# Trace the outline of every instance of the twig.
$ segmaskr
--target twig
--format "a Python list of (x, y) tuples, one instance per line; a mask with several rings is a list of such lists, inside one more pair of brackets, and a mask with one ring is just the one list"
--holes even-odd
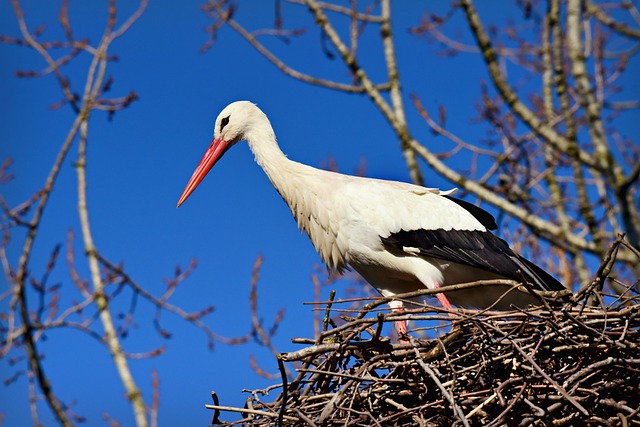
[(469, 423), (464, 413), (458, 405), (455, 400), (453, 396), (449, 392), (443, 385), (438, 377), (435, 373), (422, 359), (415, 345), (415, 339), (411, 336), (412, 345), (414, 345), (414, 351), (416, 355), (416, 359), (418, 363), (421, 367), (432, 379), (440, 390), (445, 399), (447, 399), (449, 402), (453, 411), (465, 427), (469, 427)]
[(284, 366), (283, 359), (279, 354), (277, 358), (279, 370), (281, 374), (282, 382), (282, 390), (283, 388), (282, 397), (282, 402), (278, 418), (278, 426), (283, 427), (283, 422), (287, 405), (288, 393), (287, 371)]

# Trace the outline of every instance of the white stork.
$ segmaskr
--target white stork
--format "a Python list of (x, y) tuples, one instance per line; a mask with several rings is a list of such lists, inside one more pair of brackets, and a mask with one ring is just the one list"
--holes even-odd
[[(216, 119), (213, 139), (182, 193), (177, 205), (183, 203), (227, 150), (239, 141), (247, 141), (256, 160), (289, 207), (300, 228), (307, 233), (319, 255), (330, 269), (340, 271), (350, 266), (383, 295), (389, 297), (406, 292), (485, 279), (511, 279), (528, 282), (529, 287), (536, 290), (554, 291), (565, 289), (562, 284), (540, 268), (513, 252), (505, 241), (495, 236), (489, 231), (497, 228), (494, 218), (487, 212), (467, 202), (450, 197), (455, 190), (445, 191), (405, 183), (352, 176), (314, 168), (288, 159), (278, 146), (272, 126), (264, 113), (250, 101), (240, 101), (227, 105)], [(451, 308), (450, 302), (461, 307), (508, 309), (514, 306), (523, 308), (540, 300), (523, 290), (514, 290), (503, 296), (511, 288), (504, 286), (472, 288), (436, 294), (443, 307)], [(395, 301), (390, 305), (393, 309), (402, 310), (402, 302)]]

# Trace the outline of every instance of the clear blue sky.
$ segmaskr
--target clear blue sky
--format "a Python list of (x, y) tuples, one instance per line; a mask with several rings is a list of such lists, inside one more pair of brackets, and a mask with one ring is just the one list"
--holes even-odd
[[(157, 296), (165, 289), (163, 278), (171, 276), (177, 263), (185, 267), (194, 256), (199, 266), (171, 300), (190, 311), (212, 304), (217, 310), (205, 320), (216, 333), (230, 337), (245, 334), (249, 328), (249, 287), (252, 265), (260, 252), (265, 257), (260, 280), (260, 313), (268, 324), (282, 306), (287, 312), (275, 342), (280, 351), (296, 349), (289, 338), (312, 334), (312, 310), (301, 302), (313, 300), (310, 276), (320, 262), (306, 236), (301, 236), (289, 211), (253, 159), (245, 143), (231, 150), (180, 210), (175, 208), (176, 201), (211, 138), (214, 118), (231, 101), (246, 99), (258, 103), (271, 119), (282, 148), (292, 158), (321, 168), (333, 156), (342, 172), (354, 172), (364, 157), (368, 176), (408, 181), (405, 164), (390, 128), (365, 97), (344, 94), (303, 84), (285, 76), (229, 28), (223, 28), (214, 47), (203, 55), (198, 50), (207, 39), (204, 29), (210, 22), (199, 9), (200, 1), (184, 2), (151, 2), (142, 18), (110, 50), (120, 58), (108, 66), (113, 77), (112, 96), (122, 96), (135, 89), (140, 99), (110, 120), (98, 111), (91, 118), (88, 166), (90, 217), (97, 249), (114, 262), (122, 261), (129, 274)], [(249, 355), (254, 353), (265, 370), (277, 373), (276, 361), (257, 345), (231, 346), (219, 344), (209, 352), (203, 332), (165, 312), (162, 324), (174, 334), (171, 340), (160, 340), (151, 327), (153, 311), (140, 302), (135, 327), (123, 344), (128, 352), (145, 352), (164, 344), (168, 348), (161, 358), (130, 361), (146, 402), (150, 403), (151, 369), (159, 370), (161, 398), (160, 425), (207, 425), (212, 413), (204, 409), (213, 388), (218, 392), (222, 404), (243, 406), (242, 388), (259, 388), (274, 382), (258, 378), (249, 369)], [(73, 119), (69, 107), (50, 112), (49, 108), (62, 97), (54, 78), (16, 79), (15, 69), (43, 69), (43, 60), (30, 49), (0, 44), (1, 158), (12, 157), (15, 180), (2, 186), (2, 194), (12, 206), (41, 188)], [(100, 425), (103, 411), (126, 425), (132, 425), (131, 410), (106, 349), (79, 332), (51, 331), (38, 345), (55, 393), (68, 403), (75, 402), (74, 411), (88, 419), (86, 425)], [(444, 103), (457, 133), (468, 138), (480, 130), (469, 122), (475, 111), (471, 101), (479, 95), (477, 81), (485, 74), (476, 55), (442, 58), (435, 47), (408, 35), (406, 29), (419, 21), (417, 10), (395, 2), (397, 49), (406, 94), (415, 90), (434, 113)], [(54, 246), (60, 243), (66, 253), (68, 229), (74, 229), (79, 272), (87, 279), (76, 209), (76, 180), (73, 163), (78, 154), (74, 145), (47, 208), (31, 264), (31, 272), (39, 277)], [(340, 60), (329, 61), (319, 52), (320, 41), (305, 8), (285, 8), (284, 27), (307, 27), (312, 34), (287, 45), (273, 38), (265, 43), (296, 69), (349, 82)], [(106, 2), (71, 2), (71, 20), (77, 38), (88, 37), (95, 44), (101, 35), (106, 15)], [(26, 379), (22, 377), (12, 385), (0, 386), (0, 409), (6, 426), (30, 425)], [(57, 2), (24, 2), (29, 28), (47, 23), (46, 40), (61, 36), (56, 20)], [(251, 29), (273, 25), (272, 2), (242, 1), (236, 17)], [(62, 283), (64, 303), (78, 298), (62, 256), (49, 283)], [(20, 35), (9, 2), (1, 2), (0, 7), (0, 34)], [(75, 91), (80, 91), (87, 64), (87, 57), (62, 71), (72, 79)], [(427, 139), (431, 136), (405, 98), (416, 136)], [(4, 359), (0, 366), (3, 379), (25, 368), (24, 360), (11, 367)], [(365, 55), (375, 78), (383, 76), (381, 57)], [(16, 235), (11, 246), (11, 259), (15, 266), (22, 239)], [(429, 186), (451, 187), (425, 169)], [(497, 23), (503, 23), (510, 11), (481, 10), (485, 16), (497, 14)], [(39, 403), (43, 423), (54, 425), (48, 409)], [(370, 40), (362, 46), (363, 52), (379, 47)], [(0, 292), (6, 291), (6, 278), (0, 279)], [(345, 287), (337, 284), (338, 296)], [(122, 299), (123, 311), (129, 299)]]

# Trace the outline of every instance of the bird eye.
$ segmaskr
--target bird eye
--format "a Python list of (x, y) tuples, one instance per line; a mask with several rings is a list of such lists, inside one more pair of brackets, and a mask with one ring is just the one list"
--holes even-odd
[(221, 132), (224, 128), (229, 122), (229, 117), (231, 116), (228, 116), (224, 118), (221, 120), (220, 128), (220, 130)]

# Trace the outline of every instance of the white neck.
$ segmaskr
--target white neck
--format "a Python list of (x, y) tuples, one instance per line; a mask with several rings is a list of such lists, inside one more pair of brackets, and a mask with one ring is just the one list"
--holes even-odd
[(318, 212), (324, 207), (316, 202), (318, 198), (327, 197), (331, 192), (331, 178), (335, 178), (336, 174), (311, 167), (291, 160), (283, 153), (278, 145), (272, 128), (265, 115), (265, 120), (253, 125), (245, 134), (245, 138), (258, 163), (265, 172), (273, 185), (288, 205), (300, 228), (308, 234), (316, 249), (328, 267), (340, 270), (346, 267), (344, 258), (338, 251), (335, 243), (337, 230), (329, 230), (319, 224), (318, 217), (326, 217), (328, 212)]
[(274, 186), (279, 189), (278, 184), (280, 184), (282, 172), (296, 167), (292, 163), (281, 150), (277, 143), (274, 131), (265, 116), (265, 122), (255, 125), (244, 135), (257, 163), (262, 167)]

